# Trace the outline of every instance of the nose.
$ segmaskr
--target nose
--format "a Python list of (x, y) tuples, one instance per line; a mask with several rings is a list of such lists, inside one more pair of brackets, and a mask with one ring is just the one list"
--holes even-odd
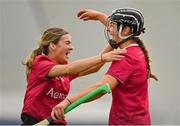
[(115, 34), (114, 33), (114, 28), (111, 26), (109, 26), (107, 30), (110, 34), (111, 35)]
[(72, 52), (74, 48), (71, 44), (69, 47), (70, 52), (71, 50)]
[(111, 26), (109, 24), (107, 27), (107, 31), (110, 32), (110, 30)]

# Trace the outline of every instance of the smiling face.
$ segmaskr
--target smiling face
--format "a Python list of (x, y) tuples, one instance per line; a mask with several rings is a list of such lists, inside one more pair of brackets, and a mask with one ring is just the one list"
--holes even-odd
[(66, 64), (68, 63), (69, 55), (73, 49), (71, 43), (71, 38), (70, 34), (67, 34), (63, 35), (59, 41), (58, 40), (57, 44), (50, 43), (52, 44), (54, 44), (50, 46), (52, 50), (54, 56), (54, 60), (59, 64)]

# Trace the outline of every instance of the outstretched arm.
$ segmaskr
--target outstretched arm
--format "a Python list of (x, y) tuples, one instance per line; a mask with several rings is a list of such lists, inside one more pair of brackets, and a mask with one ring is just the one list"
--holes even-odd
[[(80, 72), (78, 76), (83, 76), (93, 73), (98, 72), (100, 69), (105, 63), (106, 62), (102, 62), (100, 63), (95, 65), (88, 69), (81, 72)], [(103, 50), (102, 54), (104, 54), (113, 50), (113, 48), (109, 45)], [(122, 49), (121, 49), (118, 51), (121, 52), (122, 56), (126, 51)]]
[[(102, 79), (97, 83), (82, 91), (73, 96), (70, 96), (54, 107), (52, 111), (51, 115), (53, 119), (62, 119), (60, 118), (64, 117), (64, 109), (71, 103), (72, 103), (78, 99), (82, 97), (92, 91), (96, 89), (105, 83), (108, 83), (110, 87), (111, 90), (113, 90), (119, 83), (115, 78), (110, 75), (104, 75)], [(89, 100), (90, 101), (92, 101), (99, 98), (105, 94), (104, 92), (96, 96)]]
[[(106, 63), (102, 62), (98, 64), (97, 64), (94, 66), (93, 66), (90, 68), (84, 71), (80, 72), (78, 76), (84, 76), (89, 74), (94, 73), (100, 70), (100, 68)], [(113, 50), (111, 46), (108, 45), (103, 51), (102, 54), (109, 52)], [(123, 54), (123, 51), (122, 52)]]
[(104, 62), (110, 62), (114, 60), (119, 60), (124, 56), (120, 55), (123, 53), (119, 51), (118, 52), (112, 51), (111, 52), (105, 53), (104, 54), (91, 57), (75, 61), (69, 64), (63, 65), (57, 65), (55, 66), (49, 71), (48, 76), (49, 77), (63, 76), (78, 75), (82, 72), (96, 65), (97, 64)]

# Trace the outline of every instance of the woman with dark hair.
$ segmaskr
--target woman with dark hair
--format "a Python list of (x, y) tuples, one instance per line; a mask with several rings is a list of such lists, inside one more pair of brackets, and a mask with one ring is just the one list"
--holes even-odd
[[(150, 61), (149, 57), (148, 52), (142, 40), (140, 40), (139, 36), (144, 30), (144, 20), (143, 16), (141, 12), (135, 9), (127, 8), (121, 9), (115, 9), (109, 17), (104, 13), (93, 10), (89, 10), (85, 9), (80, 11), (78, 14), (79, 18), (85, 20), (98, 20), (106, 26), (106, 34), (108, 41), (112, 48), (117, 49), (117, 48), (124, 49), (127, 51), (123, 58), (118, 61), (113, 61), (106, 74), (102, 77), (100, 81), (88, 88), (80, 92), (73, 96), (67, 96), (71, 103), (75, 101), (79, 98), (85, 95), (105, 83), (108, 83), (112, 91), (112, 103), (110, 112), (109, 117), (109, 125), (151, 125), (149, 109), (148, 90), (148, 79), (151, 78), (158, 80), (156, 76), (151, 73), (150, 65)], [(64, 100), (53, 108), (51, 115), (54, 119), (58, 119), (64, 115), (64, 110), (70, 103)], [(99, 98), (105, 94), (103, 93), (90, 100), (91, 101)], [(112, 36), (112, 39), (109, 37)]]

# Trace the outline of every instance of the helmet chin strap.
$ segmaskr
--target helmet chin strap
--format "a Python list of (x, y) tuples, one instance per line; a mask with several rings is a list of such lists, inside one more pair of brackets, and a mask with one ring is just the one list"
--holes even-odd
[(132, 34), (131, 34), (127, 36), (121, 36), (121, 34), (120, 34), (122, 31), (123, 25), (120, 25), (120, 27), (119, 32), (118, 30), (116, 34), (121, 38), (121, 40), (118, 44), (115, 40), (111, 39), (110, 38), (106, 27), (104, 30), (104, 33), (107, 40), (112, 48), (116, 49), (120, 46), (118, 45), (121, 45), (124, 41), (125, 40), (130, 37), (134, 35)]
[(119, 32), (117, 32), (119, 37), (123, 40), (122, 41), (132, 36), (134, 35), (132, 34), (126, 36), (122, 36), (121, 34), (123, 26), (121, 23), (119, 30)]
[(108, 42), (113, 49), (117, 49), (119, 46), (119, 44), (114, 40), (110, 38), (108, 32), (107, 27), (105, 27), (104, 32), (104, 34)]

